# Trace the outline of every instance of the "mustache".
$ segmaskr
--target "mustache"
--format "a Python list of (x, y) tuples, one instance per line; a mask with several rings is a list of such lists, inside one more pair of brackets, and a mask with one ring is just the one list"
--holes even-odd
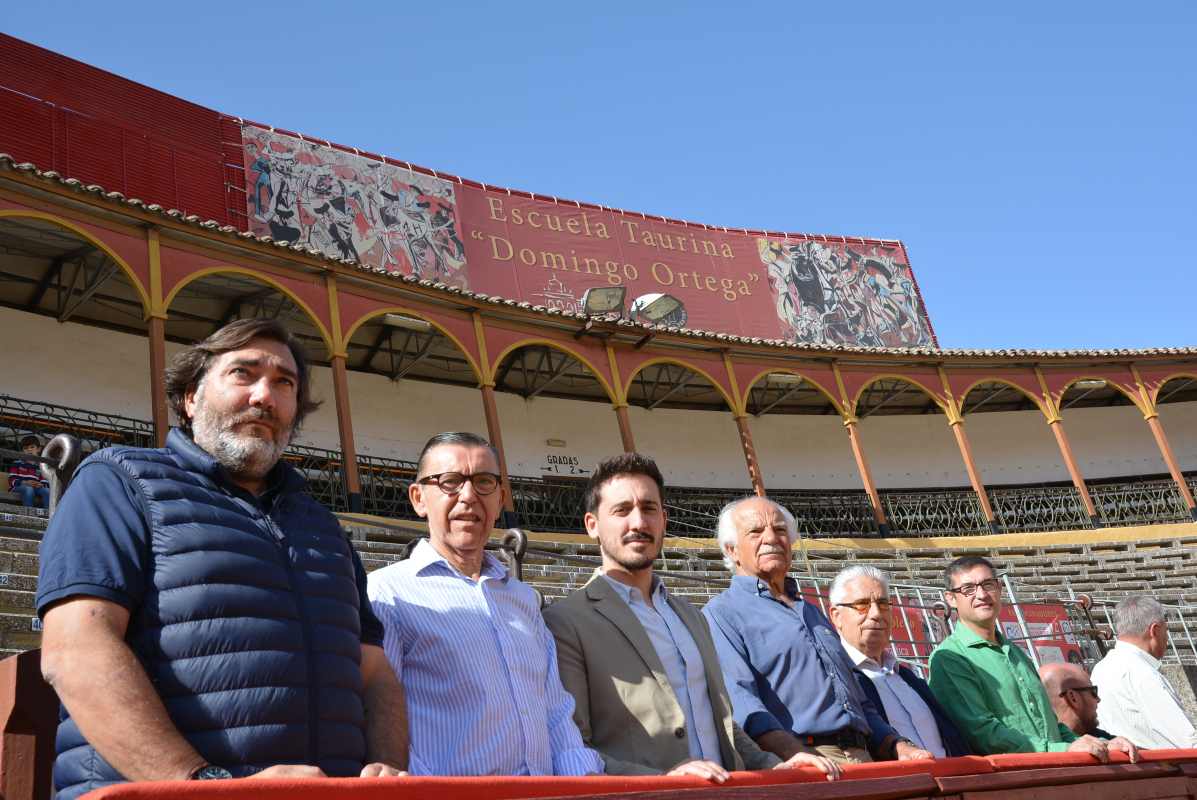
[(253, 407), (231, 419), (228, 426), (230, 427), (249, 422), (269, 422), (273, 423), (277, 421), (277, 417), (273, 411), (267, 408)]

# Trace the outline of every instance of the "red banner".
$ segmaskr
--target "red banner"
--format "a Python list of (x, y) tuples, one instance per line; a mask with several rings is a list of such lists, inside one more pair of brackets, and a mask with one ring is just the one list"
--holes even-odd
[(897, 347), (934, 345), (933, 334), (902, 245), (893, 241), (779, 237), (693, 225), (561, 201), (541, 199), (455, 182), (246, 124), (243, 128), (249, 223), (254, 233), (314, 247), (326, 254), (483, 293), (569, 311), (583, 311), (582, 300), (588, 288), (625, 287), (622, 315), (633, 320), (754, 337), (802, 342)]

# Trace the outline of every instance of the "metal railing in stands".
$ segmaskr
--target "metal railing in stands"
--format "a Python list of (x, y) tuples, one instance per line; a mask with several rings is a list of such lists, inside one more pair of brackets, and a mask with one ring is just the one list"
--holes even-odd
[[(85, 453), (114, 444), (151, 446), (154, 434), (150, 421), (0, 395), (0, 444), (15, 448), (20, 437), (33, 432), (47, 439), (61, 432), (79, 438)], [(884, 490), (880, 493), (894, 536), (954, 535), (987, 532), (975, 494), (967, 488)], [(987, 488), (1001, 530), (1017, 532), (1086, 528), (1089, 522), (1075, 487), (1066, 483), (1023, 486), (991, 486)], [(1154, 477), (1090, 481), (1088, 485), (1102, 522), (1108, 525), (1138, 525), (1186, 521), (1189, 517), (1172, 480)], [(790, 509), (804, 535), (812, 537), (877, 536), (878, 530), (864, 491), (776, 489), (769, 495)], [(513, 498), (519, 525), (533, 530), (581, 532), (584, 482), (571, 479), (511, 476)], [(417, 518), (406, 494), (415, 473), (415, 462), (371, 456), (359, 456), (364, 512), (399, 519)], [(748, 495), (747, 488), (666, 487), (665, 503), (670, 515), (670, 532), (680, 537), (713, 538), (717, 513), (727, 502)], [(305, 475), (315, 496), (335, 511), (348, 509), (340, 451), (293, 444), (285, 457)], [(1197, 494), (1197, 475), (1188, 475), (1189, 484)]]

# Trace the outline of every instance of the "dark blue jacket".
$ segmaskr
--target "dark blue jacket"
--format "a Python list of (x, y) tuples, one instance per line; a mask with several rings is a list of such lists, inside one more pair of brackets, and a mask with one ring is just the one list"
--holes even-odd
[[(942, 742), (948, 757), (966, 756), (974, 754), (967, 742), (936, 700), (928, 684), (905, 665), (898, 664), (898, 674), (927, 704), (935, 718)], [(858, 670), (854, 672), (860, 685), (880, 714), (888, 720), (880, 694), (870, 678)]]
[[(126, 639), (158, 693), (174, 726), (205, 759), (241, 777), (275, 764), (314, 764), (333, 776), (357, 776), (367, 755), (360, 665), (362, 629), (378, 623), (362, 606), (364, 571), (333, 515), (303, 491), (304, 478), (283, 462), (268, 475), (268, 490), (257, 498), (233, 484), (222, 467), (181, 432), (172, 429), (165, 449), (111, 448), (96, 453), (79, 469), (83, 487), (73, 484), (43, 543), (46, 594), (39, 593), (39, 611), (75, 593), (124, 598), (131, 614)], [(95, 752), (64, 709), (58, 733), (55, 784), (60, 797), (71, 797), (123, 778)], [(124, 561), (139, 560), (117, 577), (96, 579), (94, 563), (105, 563), (108, 545), (98, 540), (90, 565), (62, 551), (72, 543), (76, 550), (88, 547), (88, 512), (107, 533), (115, 529), (106, 508), (113, 503), (137, 506), (136, 514), (126, 508), (125, 525), (115, 527), (125, 542)], [(122, 595), (103, 591), (102, 583), (125, 583)], [(83, 497), (90, 485), (116, 497)], [(71, 568), (84, 575), (71, 584)]]

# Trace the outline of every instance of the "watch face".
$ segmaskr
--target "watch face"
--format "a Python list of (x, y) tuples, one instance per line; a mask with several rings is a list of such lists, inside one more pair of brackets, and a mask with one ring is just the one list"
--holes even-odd
[(197, 771), (193, 776), (194, 780), (231, 779), (233, 776), (228, 770), (222, 767), (214, 765), (208, 765)]

